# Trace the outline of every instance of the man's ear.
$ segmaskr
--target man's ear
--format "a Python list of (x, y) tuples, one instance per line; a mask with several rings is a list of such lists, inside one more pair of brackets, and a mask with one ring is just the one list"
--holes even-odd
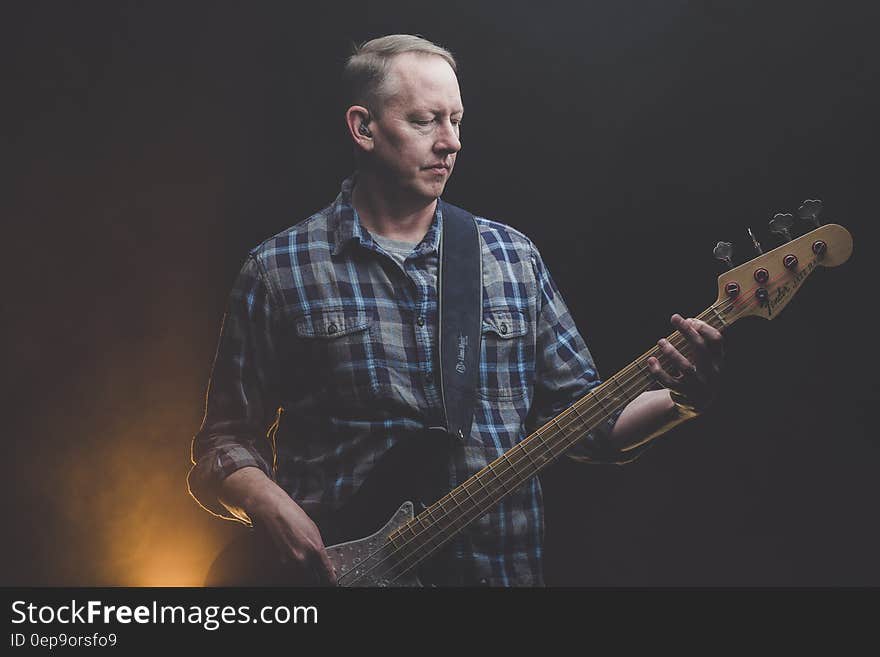
[(357, 146), (369, 153), (373, 148), (373, 136), (369, 126), (371, 119), (370, 113), (368, 109), (362, 106), (355, 105), (348, 108), (346, 115), (346, 122), (350, 136)]

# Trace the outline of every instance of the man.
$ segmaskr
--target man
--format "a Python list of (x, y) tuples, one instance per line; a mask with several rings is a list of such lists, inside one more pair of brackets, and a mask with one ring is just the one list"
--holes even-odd
[[(313, 582), (337, 582), (315, 519), (344, 506), (386, 454), (442, 421), (436, 366), (438, 248), (443, 218), (438, 202), (460, 152), (463, 109), (452, 54), (416, 36), (394, 35), (367, 42), (349, 60), (344, 71), (350, 97), (345, 123), (356, 152), (357, 170), (331, 206), (252, 249), (232, 291), (209, 387), (205, 419), (193, 442), (192, 494), (209, 511), (260, 527), (290, 570)], [(479, 381), (471, 434), (449, 448), (445, 466), (450, 490), (600, 383), (591, 356), (534, 245), (516, 229), (477, 217), (482, 252), (483, 318)], [(670, 373), (653, 357), (647, 366), (663, 388), (644, 392), (580, 445), (574, 455), (586, 461), (625, 462), (634, 459), (648, 440), (694, 415), (714, 394), (722, 359), (721, 333), (701, 321), (673, 315), (672, 324), (689, 341), (691, 360), (662, 339), (659, 346)], [(533, 478), (460, 533), (443, 553), (438, 584), (542, 585), (543, 510), (538, 479)]]

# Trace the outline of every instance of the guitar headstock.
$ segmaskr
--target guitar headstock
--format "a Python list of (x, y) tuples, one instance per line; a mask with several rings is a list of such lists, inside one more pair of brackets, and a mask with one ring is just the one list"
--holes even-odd
[(714, 307), (726, 326), (743, 317), (753, 315), (773, 320), (793, 297), (807, 277), (818, 267), (835, 267), (846, 261), (852, 252), (853, 244), (851, 235), (842, 225), (828, 224), (819, 227), (776, 248), (730, 270), (718, 277), (719, 296)]

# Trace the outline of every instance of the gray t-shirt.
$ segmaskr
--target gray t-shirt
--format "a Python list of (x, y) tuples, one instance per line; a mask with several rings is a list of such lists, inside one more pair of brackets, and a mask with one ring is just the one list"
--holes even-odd
[(397, 261), (402, 267), (406, 258), (418, 244), (416, 243), (394, 240), (373, 233), (372, 237), (376, 243)]

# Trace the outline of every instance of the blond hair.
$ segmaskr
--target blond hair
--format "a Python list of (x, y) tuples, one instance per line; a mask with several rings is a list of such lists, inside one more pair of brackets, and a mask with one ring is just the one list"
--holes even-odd
[(455, 72), (457, 68), (456, 62), (451, 52), (419, 36), (403, 34), (393, 34), (374, 39), (353, 48), (353, 54), (348, 58), (343, 71), (343, 80), (347, 95), (346, 102), (350, 105), (364, 105), (375, 114), (379, 112), (388, 93), (386, 86), (390, 62), (393, 57), (405, 53), (412, 52), (442, 57)]

